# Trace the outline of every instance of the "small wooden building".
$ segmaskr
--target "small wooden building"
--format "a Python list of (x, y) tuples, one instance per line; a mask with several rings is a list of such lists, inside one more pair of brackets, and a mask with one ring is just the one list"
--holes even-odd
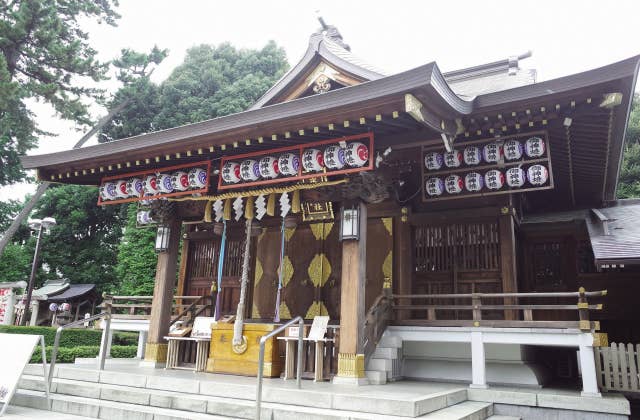
[[(549, 81), (535, 82), (535, 71), (522, 69), (522, 56), (443, 74), (434, 62), (398, 74), (385, 75), (352, 54), (335, 27), (328, 26), (311, 36), (305, 57), (245, 112), (99, 145), (21, 159), (25, 169), (36, 169), (41, 181), (101, 186), (100, 205), (132, 201), (148, 204), (151, 218), (161, 221), (159, 239), (168, 234), (168, 246), (159, 254), (146, 360), (163, 360), (174, 286), (178, 295), (218, 295), (218, 314), (236, 314), (239, 301), (246, 321), (270, 323), (299, 315), (310, 320), (317, 315), (328, 315), (339, 330), (338, 376), (363, 377), (364, 358), (370, 354), (388, 323), (405, 326), (478, 327), (573, 327), (595, 334), (599, 328), (617, 340), (638, 340), (636, 279), (640, 250), (635, 218), (640, 206), (615, 200), (625, 133), (640, 57)], [(602, 310), (587, 304), (578, 288), (609, 291)], [(176, 267), (180, 237), (183, 245), (179, 271)], [(568, 295), (575, 311), (562, 307)], [(249, 280), (242, 298), (241, 278)], [(595, 308), (590, 319), (583, 314)]]

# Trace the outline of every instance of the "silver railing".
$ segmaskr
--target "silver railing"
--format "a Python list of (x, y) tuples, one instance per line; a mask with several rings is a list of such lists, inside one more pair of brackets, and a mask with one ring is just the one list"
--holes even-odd
[(257, 379), (256, 402), (256, 412), (255, 419), (259, 420), (261, 416), (261, 404), (262, 390), (263, 372), (264, 360), (265, 344), (269, 339), (283, 331), (288, 327), (296, 323), (300, 324), (299, 325), (298, 335), (297, 368), (296, 385), (299, 390), (301, 387), (302, 360), (303, 348), (304, 319), (300, 315), (293, 319), (266, 335), (261, 337), (260, 344)]
[(85, 323), (104, 318), (105, 320), (105, 327), (103, 331), (99, 355), (99, 370), (104, 370), (106, 353), (109, 340), (111, 318), (111, 314), (108, 312), (102, 312), (102, 313), (83, 319), (78, 320), (68, 324), (58, 327), (55, 337), (54, 343), (51, 354), (51, 359), (49, 367), (48, 382), (49, 386), (51, 385), (59, 347), (60, 337), (62, 333), (65, 329)]

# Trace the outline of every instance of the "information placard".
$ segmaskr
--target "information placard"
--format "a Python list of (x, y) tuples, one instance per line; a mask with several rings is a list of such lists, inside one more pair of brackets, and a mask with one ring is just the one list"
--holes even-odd
[(20, 378), (25, 367), (31, 358), (35, 348), (39, 343), (42, 347), (43, 357), (43, 376), (47, 398), (49, 394), (47, 375), (44, 356), (44, 338), (40, 335), (10, 334), (4, 334), (0, 333), (0, 403), (2, 407), (0, 410), (0, 417), (4, 414), (14, 394)]

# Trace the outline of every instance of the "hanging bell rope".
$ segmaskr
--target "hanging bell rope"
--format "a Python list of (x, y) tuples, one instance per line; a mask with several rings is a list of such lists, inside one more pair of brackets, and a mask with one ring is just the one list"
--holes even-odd
[(239, 354), (246, 352), (247, 345), (246, 338), (242, 336), (243, 328), (245, 307), (246, 295), (246, 291), (248, 283), (249, 269), (250, 255), (251, 237), (252, 219), (246, 219), (246, 227), (245, 246), (243, 259), (240, 294), (239, 301), (237, 308), (236, 319), (234, 325), (234, 333), (232, 343), (233, 351)]
[(281, 290), (283, 285), (284, 265), (285, 237), (285, 219), (283, 216), (282, 220), (281, 231), (281, 238), (280, 251), (279, 262), (278, 285), (276, 298), (275, 309), (274, 322), (280, 322), (280, 312), (281, 294)]
[(223, 268), (224, 264), (226, 247), (227, 221), (223, 219), (223, 226), (220, 250), (218, 258), (217, 275), (217, 291), (215, 307), (214, 318), (217, 321), (221, 318), (221, 307), (222, 285)]

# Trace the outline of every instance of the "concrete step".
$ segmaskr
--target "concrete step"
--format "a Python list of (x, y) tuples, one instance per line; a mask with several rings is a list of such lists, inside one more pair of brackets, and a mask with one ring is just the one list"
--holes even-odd
[[(227, 412), (227, 406), (232, 405), (234, 410), (239, 409), (246, 410), (254, 405), (255, 397), (255, 386), (244, 383), (232, 383), (213, 380), (201, 380), (159, 376), (150, 376), (111, 371), (99, 371), (74, 368), (65, 368), (61, 366), (52, 385), (52, 391), (59, 394), (116, 401), (126, 403), (175, 408), (187, 411), (217, 413)], [(282, 382), (282, 387), (265, 386), (263, 392), (263, 402), (267, 403), (335, 410), (351, 411), (384, 415), (415, 417), (459, 403), (467, 399), (467, 389), (455, 387), (445, 391), (428, 393), (415, 397), (398, 398), (398, 394), (391, 394), (384, 392), (367, 392), (366, 387), (353, 392), (344, 388), (298, 389), (291, 387), (292, 384)], [(30, 375), (23, 375), (19, 388), (30, 390), (44, 391), (42, 376)], [(216, 405), (220, 411), (213, 411), (207, 407)]]
[(484, 420), (493, 415), (493, 404), (480, 402), (465, 401), (419, 417), (420, 419), (443, 420)]
[(500, 415), (493, 415), (489, 417), (488, 416), (487, 420), (522, 420), (521, 417), (510, 416)]
[[(115, 420), (176, 420), (183, 419), (206, 420), (222, 420), (237, 419), (237, 417), (221, 416), (190, 412), (179, 410), (115, 402), (67, 395), (51, 394), (51, 411), (92, 418)], [(19, 389), (14, 395), (11, 405), (35, 408), (43, 410), (48, 410), (48, 403), (44, 392)]]
[[(172, 420), (183, 419), (206, 420), (226, 420), (240, 418), (253, 418), (254, 413), (252, 405), (251, 410), (235, 410), (231, 412), (209, 414), (151, 406), (146, 406), (74, 396), (57, 394), (51, 394), (51, 410), (56, 412), (87, 417), (114, 420)], [(404, 416), (383, 415), (343, 410), (320, 409), (311, 407), (294, 407), (281, 404), (264, 404), (261, 415), (264, 419), (293, 420), (407, 420)], [(422, 419), (455, 420), (483, 420), (492, 413), (492, 405), (487, 403), (471, 402), (467, 401), (418, 417)], [(20, 390), (15, 394), (12, 404), (18, 406), (46, 409), (47, 405), (45, 393), (37, 391)], [(236, 416), (241, 413), (241, 417)]]

